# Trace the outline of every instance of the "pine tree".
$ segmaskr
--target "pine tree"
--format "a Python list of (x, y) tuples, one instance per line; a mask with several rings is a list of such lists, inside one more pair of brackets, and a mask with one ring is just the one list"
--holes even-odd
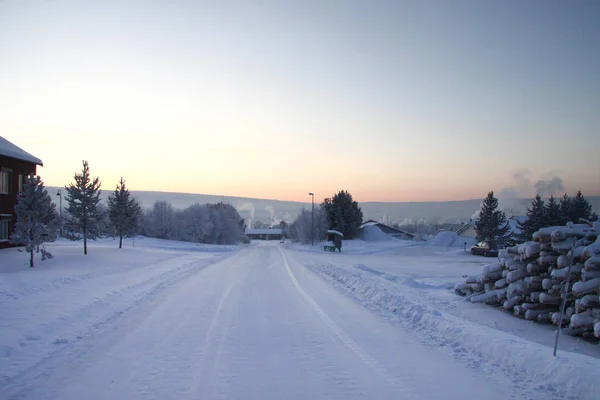
[[(18, 244), (25, 244), (27, 253), (30, 253), (30, 267), (34, 267), (34, 250), (44, 243), (55, 241), (60, 225), (60, 219), (55, 205), (52, 201), (39, 176), (35, 176), (32, 174), (25, 178), (22, 192), (17, 196), (17, 204), (15, 208), (17, 219), (15, 230), (11, 237), (11, 242)], [(44, 248), (42, 261), (46, 258), (47, 253)]]
[(329, 227), (329, 229), (333, 229), (343, 233), (345, 239), (352, 239), (355, 237), (362, 222), (363, 215), (361, 209), (356, 201), (353, 201), (351, 194), (346, 191), (341, 191), (332, 197), (325, 199), (321, 206), (324, 209)]
[(481, 207), (479, 218), (475, 223), (475, 228), (478, 241), (487, 241), (495, 245), (504, 245), (510, 240), (511, 234), (511, 230), (504, 212), (498, 209), (498, 199), (494, 197), (493, 191), (491, 191), (484, 200)]
[(139, 227), (139, 219), (142, 211), (140, 206), (136, 200), (130, 196), (130, 192), (126, 187), (124, 179), (122, 177), (114, 192), (108, 197), (108, 213), (112, 227), (115, 235), (119, 237), (119, 248), (122, 248), (122, 243), (123, 237), (131, 237), (137, 234)]
[(558, 201), (551, 195), (545, 207), (545, 226), (560, 226), (565, 224), (566, 222), (561, 210), (561, 207)]
[(90, 178), (88, 162), (84, 160), (83, 163), (82, 173), (74, 173), (75, 184), (71, 183), (68, 187), (65, 187), (67, 204), (66, 210), (69, 215), (65, 225), (67, 233), (64, 236), (71, 240), (79, 240), (83, 238), (84, 246), (84, 254), (87, 255), (87, 239), (95, 240), (99, 235), (100, 231), (100, 224), (103, 216), (99, 207), (101, 190), (100, 189), (101, 184), (97, 176), (92, 182)]
[(532, 202), (531, 208), (527, 208), (527, 219), (522, 223), (518, 221), (517, 226), (520, 231), (519, 238), (524, 241), (528, 241), (532, 240), (532, 236), (534, 232), (538, 231), (541, 227), (545, 226), (545, 209), (544, 202), (538, 194)]
[(565, 221), (569, 221), (569, 216), (571, 215), (572, 203), (572, 199), (565, 193), (561, 199), (560, 202), (560, 207), (562, 216)]
[(578, 223), (580, 218), (589, 220), (593, 217), (592, 208), (590, 204), (584, 197), (580, 191), (578, 191), (577, 195), (571, 199), (570, 206), (568, 212), (565, 216), (566, 220)]

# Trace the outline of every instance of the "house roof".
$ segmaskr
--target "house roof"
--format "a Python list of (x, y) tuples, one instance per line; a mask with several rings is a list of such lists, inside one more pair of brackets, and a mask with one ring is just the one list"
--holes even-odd
[(0, 156), (3, 156), (27, 162), (38, 165), (43, 166), (41, 159), (35, 157), (4, 138), (0, 136)]
[(460, 235), (460, 234), (464, 232), (471, 227), (475, 226), (471, 223), (473, 222), (468, 222), (470, 223), (463, 224), (456, 232), (459, 237)]
[(361, 225), (359, 229), (368, 226), (373, 226), (378, 224), (378, 222), (373, 220), (368, 220)]
[(361, 225), (359, 229), (362, 229), (368, 226), (382, 226), (391, 231), (393, 231), (398, 234), (413, 236), (414, 236), (414, 234), (409, 232), (404, 231), (384, 224), (373, 220), (370, 220), (365, 222)]
[(275, 235), (279, 235), (283, 233), (283, 230), (278, 228), (270, 229), (257, 229), (247, 228), (245, 232), (247, 236), (248, 234), (261, 235), (269, 235), (267, 234)]
[(343, 233), (340, 232), (336, 230), (328, 230), (327, 233), (332, 233), (338, 235), (342, 237), (344, 237)]
[(466, 223), (464, 222), (460, 223), (443, 223), (441, 229), (441, 230), (446, 231), (452, 231), (457, 232), (463, 228)]

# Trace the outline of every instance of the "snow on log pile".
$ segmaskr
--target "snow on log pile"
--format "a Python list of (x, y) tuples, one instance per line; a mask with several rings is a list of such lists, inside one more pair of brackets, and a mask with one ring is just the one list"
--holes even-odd
[(464, 283), (458, 283), (455, 287), (455, 291), (462, 296), (468, 296), (471, 302), (479, 302), (503, 308), (518, 317), (543, 323), (552, 323), (558, 326), (560, 319), (560, 308), (563, 303), (569, 268), (572, 262), (563, 326), (568, 334), (593, 338), (600, 338), (600, 222), (596, 222), (592, 225), (569, 223), (565, 226), (559, 226), (543, 228), (533, 234), (533, 240), (501, 251), (497, 263), (485, 265), (479, 275), (468, 276)]

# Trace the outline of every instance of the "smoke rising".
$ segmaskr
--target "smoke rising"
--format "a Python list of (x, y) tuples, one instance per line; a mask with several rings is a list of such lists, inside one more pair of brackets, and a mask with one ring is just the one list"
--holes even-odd
[(273, 206), (268, 205), (263, 209), (268, 212), (270, 216), (270, 220), (269, 223), (272, 224), (274, 223), (275, 219), (275, 210)]
[(499, 208), (506, 212), (516, 211), (522, 213), (523, 203), (522, 199), (532, 199), (538, 193), (544, 199), (552, 195), (557, 195), (564, 191), (564, 181), (559, 175), (550, 175), (549, 179), (540, 179), (535, 182), (531, 178), (531, 171), (525, 168), (516, 170), (512, 173), (510, 186), (502, 188), (496, 195), (499, 201)]
[(535, 185), (536, 191), (542, 198), (546, 198), (552, 195), (552, 196), (560, 194), (564, 191), (563, 179), (557, 176), (554, 176), (548, 180), (539, 180)]
[(247, 226), (251, 228), (252, 226), (253, 228), (253, 222), (255, 215), (255, 210), (253, 204), (249, 202), (246, 202), (237, 207), (238, 212), (241, 212), (246, 211), (250, 213), (249, 217), (247, 221)]

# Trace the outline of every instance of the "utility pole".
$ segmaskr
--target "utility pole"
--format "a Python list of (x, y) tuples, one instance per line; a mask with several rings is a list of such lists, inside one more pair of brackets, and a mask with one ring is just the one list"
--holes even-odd
[(314, 245), (314, 192), (313, 194), (312, 192), (308, 194), (312, 197), (312, 204), (311, 223), (311, 242), (313, 247)]
[(62, 207), (62, 193), (60, 189), (59, 189), (57, 193), (57, 196), (59, 196), (59, 206), (60, 224), (60, 235), (62, 238), (63, 234), (63, 226)]

